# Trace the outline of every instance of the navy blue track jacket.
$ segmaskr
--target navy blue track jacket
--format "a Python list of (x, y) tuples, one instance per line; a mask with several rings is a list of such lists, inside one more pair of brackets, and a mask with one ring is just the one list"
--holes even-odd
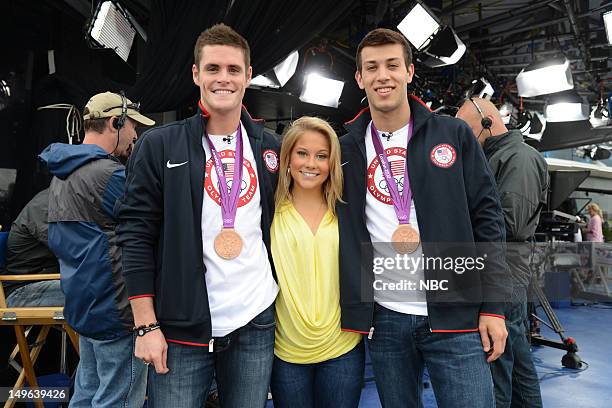
[[(410, 184), (416, 209), (424, 255), (428, 255), (428, 243), (468, 243), (490, 243), (487, 268), (481, 273), (457, 275), (454, 284), (455, 295), (474, 300), (473, 292), (486, 301), (447, 302), (440, 300), (438, 293), (427, 291), (428, 314), (431, 330), (435, 332), (462, 332), (477, 331), (479, 314), (489, 315), (504, 318), (504, 300), (508, 291), (509, 273), (505, 258), (505, 234), (504, 219), (495, 183), (482, 149), (467, 124), (457, 119), (435, 115), (417, 98), (411, 96), (409, 101), (414, 123), (414, 132), (407, 149)], [(341, 288), (342, 330), (365, 333), (371, 332), (374, 308), (371, 301), (373, 290), (372, 253), (365, 244), (370, 244), (370, 237), (365, 221), (367, 174), (365, 135), (371, 116), (367, 107), (345, 126), (349, 132), (340, 139), (344, 178), (344, 202), (337, 205), (340, 236), (340, 284)], [(432, 157), (438, 145), (451, 145), (456, 154), (453, 164), (448, 167), (436, 166)], [(425, 278), (430, 279), (439, 275), (425, 267)]]

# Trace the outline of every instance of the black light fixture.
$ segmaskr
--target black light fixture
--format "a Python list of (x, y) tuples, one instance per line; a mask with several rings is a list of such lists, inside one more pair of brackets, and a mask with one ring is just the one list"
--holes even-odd
[(250, 86), (254, 88), (282, 88), (296, 72), (299, 60), (299, 55), (298, 51), (292, 51), (285, 59), (268, 71), (263, 74), (261, 74), (252, 79)]
[(611, 153), (609, 149), (603, 148), (599, 146), (589, 146), (582, 149), (577, 150), (577, 156), (590, 159), (593, 161), (605, 160), (611, 157)]
[(117, 55), (127, 62), (136, 32), (147, 42), (147, 36), (144, 30), (126, 8), (117, 1), (106, 0), (99, 3), (89, 24), (87, 31), (88, 37), (91, 41), (92, 48), (105, 48), (114, 50)]
[(483, 77), (472, 81), (470, 88), (466, 91), (465, 98), (467, 99), (475, 97), (489, 99), (489, 101), (494, 92), (494, 89), (488, 80)]

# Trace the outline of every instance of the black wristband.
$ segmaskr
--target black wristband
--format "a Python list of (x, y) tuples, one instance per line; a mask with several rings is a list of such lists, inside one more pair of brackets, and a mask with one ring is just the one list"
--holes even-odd
[(133, 332), (138, 336), (141, 337), (148, 333), (149, 332), (158, 329), (160, 329), (160, 324), (159, 322), (155, 322), (148, 325), (143, 325), (136, 327), (133, 328)]

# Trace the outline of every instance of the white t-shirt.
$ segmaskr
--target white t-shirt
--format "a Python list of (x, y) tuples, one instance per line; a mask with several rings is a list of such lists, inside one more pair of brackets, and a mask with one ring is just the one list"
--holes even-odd
[[(214, 250), (214, 239), (223, 227), (218, 186), (218, 180), (208, 143), (202, 136), (206, 160), (205, 171), (205, 186), (201, 224), (204, 260), (209, 305), (212, 323), (212, 337), (222, 337), (243, 326), (273, 303), (278, 292), (278, 286), (274, 280), (265, 245), (262, 239), (260, 193), (256, 163), (245, 128), (242, 124), (243, 158), (242, 181), (234, 228), (241, 236), (243, 243), (242, 252), (236, 259), (228, 260), (219, 257)], [(233, 132), (230, 142), (222, 140), (228, 135), (208, 135), (221, 158), (229, 187), (233, 178), (234, 160), (237, 132)]]
[[(393, 233), (399, 224), (387, 185), (372, 142), (371, 128), (370, 123), (367, 128), (365, 140), (367, 159), (366, 223), (374, 248), (374, 258), (396, 258), (397, 254), (389, 244)], [(419, 281), (424, 280), (424, 274), (422, 266), (415, 268), (405, 269), (402, 264), (399, 269), (386, 270), (374, 278), (381, 279), (385, 282), (398, 283), (415, 282), (415, 290), (377, 290), (375, 286), (374, 295), (375, 302), (391, 310), (402, 313), (427, 316), (427, 309), (425, 298), (425, 291), (419, 289)], [(406, 149), (408, 137), (408, 125), (394, 132), (388, 141), (379, 130), (380, 138), (400, 193), (403, 194), (404, 174), (404, 168), (406, 161)], [(410, 206), (410, 226), (419, 231), (414, 201), (412, 200)], [(422, 257), (422, 248), (420, 244), (418, 249), (409, 256), (416, 258)]]

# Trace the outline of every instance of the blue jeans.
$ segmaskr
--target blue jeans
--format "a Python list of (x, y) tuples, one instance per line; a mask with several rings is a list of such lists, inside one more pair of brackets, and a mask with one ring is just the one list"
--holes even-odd
[(497, 408), (542, 408), (542, 403), (538, 376), (532, 358), (530, 347), (527, 336), (527, 297), (525, 288), (515, 288), (512, 295), (512, 303), (509, 311), (506, 316), (506, 324), (508, 336), (504, 353), (490, 366), (494, 382)]
[(275, 408), (312, 408), (316, 407), (327, 408), (348, 408), (357, 407), (359, 403), (363, 381), (365, 362), (364, 344), (363, 340), (352, 350), (336, 358), (313, 364), (298, 364), (286, 362), (275, 356), (272, 374), (271, 389)]
[(369, 349), (374, 371), (378, 393), (383, 407), (387, 408), (404, 407), (422, 407), (423, 371), (427, 368), (439, 408), (458, 407), (483, 408), (491, 408), (495, 405), (493, 386), (490, 371), (478, 332), (460, 333), (432, 333), (426, 316), (408, 315), (392, 311), (376, 304), (374, 319), (375, 332), (369, 343)]
[(69, 403), (69, 408), (92, 407), (110, 407), (139, 408), (143, 407), (146, 391), (147, 368), (145, 364), (134, 356), (134, 338), (132, 334), (113, 340), (97, 340), (80, 336), (80, 359), (77, 369), (74, 394)]
[(43, 307), (64, 306), (64, 296), (61, 290), (59, 280), (49, 280), (30, 283), (14, 290), (6, 299), (8, 307)]
[(178, 406), (189, 408), (199, 408), (204, 406), (213, 377), (216, 374), (220, 405), (225, 408), (265, 407), (273, 360), (275, 321), (273, 304), (246, 325), (223, 337), (214, 339), (214, 352), (210, 353), (208, 347), (191, 346), (168, 342), (167, 365), (169, 370), (168, 374), (157, 374), (153, 368), (149, 371), (149, 406), (164, 408)]

